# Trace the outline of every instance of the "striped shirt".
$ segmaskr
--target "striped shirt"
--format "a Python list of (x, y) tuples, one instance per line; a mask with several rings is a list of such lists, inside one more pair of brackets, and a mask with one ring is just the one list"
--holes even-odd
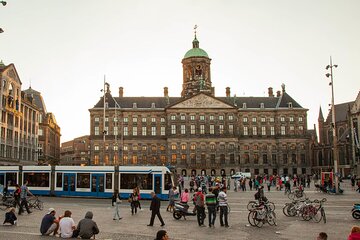
[(218, 196), (219, 206), (227, 206), (227, 194), (223, 191), (221, 191)]

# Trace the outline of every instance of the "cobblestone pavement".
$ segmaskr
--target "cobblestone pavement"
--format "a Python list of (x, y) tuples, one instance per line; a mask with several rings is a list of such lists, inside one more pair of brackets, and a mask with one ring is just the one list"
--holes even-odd
[[(198, 227), (195, 215), (184, 220), (175, 220), (170, 212), (166, 212), (167, 202), (162, 202), (161, 212), (165, 222), (165, 227), (160, 227), (160, 223), (156, 218), (154, 227), (147, 227), (150, 218), (149, 201), (141, 200), (143, 210), (132, 216), (129, 205), (125, 200), (121, 205), (121, 215), (123, 219), (119, 221), (112, 220), (113, 210), (110, 199), (59, 198), (41, 197), (45, 204), (45, 210), (41, 211), (35, 210), (29, 215), (25, 214), (20, 216), (17, 226), (0, 226), (0, 239), (46, 239), (55, 237), (41, 237), (39, 233), (40, 222), (47, 209), (53, 206), (57, 211), (57, 215), (62, 214), (66, 210), (71, 210), (76, 223), (82, 219), (87, 211), (91, 210), (94, 214), (94, 219), (97, 223), (101, 231), (96, 239), (153, 239), (159, 229), (165, 229), (169, 234), (171, 239), (238, 239), (242, 240), (249, 239), (316, 239), (317, 234), (322, 231), (327, 232), (330, 239), (346, 239), (352, 226), (360, 223), (351, 217), (351, 210), (353, 203), (360, 202), (360, 194), (350, 190), (349, 182), (345, 182), (342, 187), (346, 190), (342, 196), (327, 195), (306, 189), (306, 194), (310, 199), (327, 197), (328, 201), (324, 204), (328, 223), (305, 222), (296, 217), (290, 218), (283, 215), (282, 210), (284, 203), (289, 201), (283, 192), (273, 191), (265, 192), (268, 199), (276, 204), (276, 210), (278, 226), (270, 226), (266, 224), (261, 228), (248, 226), (247, 217), (248, 212), (246, 208), (248, 201), (253, 199), (254, 191), (240, 192), (229, 191), (228, 195), (231, 212), (229, 216), (230, 228), (220, 227), (218, 214), (214, 228)], [(0, 221), (4, 220), (4, 212), (0, 212)]]

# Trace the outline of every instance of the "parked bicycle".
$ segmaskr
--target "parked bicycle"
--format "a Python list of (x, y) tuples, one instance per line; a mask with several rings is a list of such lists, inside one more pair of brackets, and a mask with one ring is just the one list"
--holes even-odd
[(13, 196), (9, 196), (3, 197), (2, 195), (0, 205), (0, 209), (4, 211), (9, 208), (14, 207), (15, 207), (16, 203), (14, 198)]
[(33, 197), (28, 199), (28, 204), (29, 208), (35, 208), (33, 209), (43, 210), (43, 202), (37, 197)]
[(325, 224), (326, 222), (326, 216), (325, 211), (323, 206), (324, 204), (327, 200), (328, 199), (324, 198), (320, 201), (318, 200), (314, 200), (311, 205), (310, 203), (308, 206), (304, 207), (301, 215), (303, 219), (307, 221), (312, 220), (316, 222), (320, 222), (322, 219)]
[(248, 222), (249, 222), (251, 226), (256, 226), (260, 228), (261, 227), (266, 223), (267, 223), (272, 226), (277, 225), (276, 220), (276, 215), (270, 204), (265, 204), (267, 203), (263, 202), (258, 205), (253, 205), (254, 207), (249, 210), (248, 218)]

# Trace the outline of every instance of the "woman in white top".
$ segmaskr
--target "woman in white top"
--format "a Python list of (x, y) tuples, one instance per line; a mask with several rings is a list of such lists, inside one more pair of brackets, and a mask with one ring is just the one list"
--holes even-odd
[(74, 220), (71, 217), (71, 211), (67, 210), (66, 210), (63, 217), (61, 219), (59, 223), (60, 233), (61, 238), (71, 238), (73, 237), (73, 233), (76, 227)]

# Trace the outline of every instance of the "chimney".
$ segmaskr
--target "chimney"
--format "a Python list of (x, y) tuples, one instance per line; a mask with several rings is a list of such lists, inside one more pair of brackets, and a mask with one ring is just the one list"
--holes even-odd
[(226, 97), (228, 97), (229, 99), (230, 95), (230, 87), (226, 87)]
[(123, 97), (123, 87), (119, 87), (119, 97)]
[(164, 97), (168, 97), (168, 87), (164, 87)]
[(271, 88), (270, 86), (268, 89), (268, 96), (270, 97), (274, 97), (273, 90), (272, 86)]
[(281, 96), (281, 92), (279, 91), (277, 91), (277, 97), (280, 97)]

